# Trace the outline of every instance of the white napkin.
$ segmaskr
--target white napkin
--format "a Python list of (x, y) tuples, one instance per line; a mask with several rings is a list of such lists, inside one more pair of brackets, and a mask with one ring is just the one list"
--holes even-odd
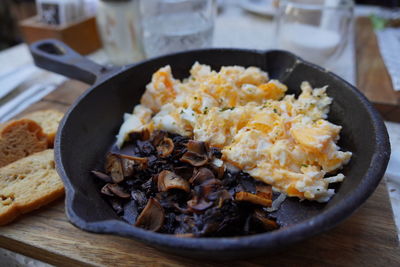
[(400, 28), (386, 28), (382, 30), (376, 31), (376, 34), (381, 54), (385, 64), (391, 77), (392, 82), (394, 90), (400, 91)]
[(386, 169), (385, 177), (389, 191), (389, 194), (393, 211), (394, 216), (398, 231), (399, 237), (400, 240), (400, 124), (391, 122), (385, 122), (389, 134), (392, 152), (391, 151), (391, 155), (387, 170)]

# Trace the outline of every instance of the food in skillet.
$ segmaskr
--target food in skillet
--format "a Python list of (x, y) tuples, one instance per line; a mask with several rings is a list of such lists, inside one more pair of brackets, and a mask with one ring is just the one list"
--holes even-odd
[[(114, 208), (126, 218), (127, 209), (122, 206), (130, 202), (138, 214), (132, 223), (150, 230), (178, 234), (188, 234), (196, 236), (210, 236), (250, 234), (278, 228), (270, 213), (282, 200), (284, 196), (326, 202), (335, 194), (334, 189), (329, 188), (329, 184), (343, 181), (344, 175), (336, 172), (351, 159), (351, 152), (344, 152), (336, 145), (341, 127), (326, 121), (332, 99), (326, 95), (326, 87), (313, 89), (307, 81), (300, 85), (302, 92), (299, 97), (285, 94), (288, 87), (276, 80), (269, 80), (268, 74), (255, 67), (244, 68), (237, 66), (222, 67), (218, 73), (208, 66), (195, 63), (190, 72), (190, 77), (182, 81), (173, 78), (170, 66), (163, 67), (153, 74), (152, 80), (148, 85), (139, 105), (134, 108), (133, 114), (127, 114), (117, 137), (117, 146), (122, 150), (107, 156), (106, 173), (94, 172), (97, 176), (108, 182), (101, 191), (111, 197)], [(154, 225), (154, 214), (158, 214), (158, 224)], [(230, 229), (233, 223), (239, 229)], [(272, 194), (271, 187), (279, 196)], [(167, 187), (165, 183), (176, 187)], [(136, 192), (142, 196), (137, 198)], [(198, 180), (199, 175), (204, 178)]]

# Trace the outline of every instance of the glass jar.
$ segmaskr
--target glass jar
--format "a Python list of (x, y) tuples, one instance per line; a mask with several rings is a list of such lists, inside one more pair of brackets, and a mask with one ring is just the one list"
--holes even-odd
[(139, 61), (144, 58), (140, 39), (141, 35), (139, 4), (139, 0), (100, 0), (97, 11), (97, 22), (100, 35), (103, 43), (103, 47), (109, 59), (110, 63), (121, 66)]
[(281, 49), (288, 50), (305, 59), (316, 64), (326, 67), (330, 66), (336, 59), (340, 57), (344, 49), (348, 44), (353, 28), (353, 14), (354, 4), (352, 0), (281, 0), (279, 3), (279, 10), (275, 17), (276, 22), (277, 48)]
[(216, 12), (216, 4), (214, 0), (142, 0), (140, 9), (142, 22), (142, 32), (143, 36), (142, 40), (145, 53), (147, 57), (152, 57), (174, 52), (200, 48), (211, 47), (213, 36), (214, 23)]

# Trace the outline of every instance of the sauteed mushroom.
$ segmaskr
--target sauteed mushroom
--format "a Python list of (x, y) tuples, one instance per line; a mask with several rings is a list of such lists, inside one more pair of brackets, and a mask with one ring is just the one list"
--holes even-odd
[(182, 155), (181, 161), (184, 162), (191, 164), (193, 166), (198, 167), (203, 166), (208, 163), (208, 159), (209, 160), (207, 151), (208, 151), (206, 144), (204, 142), (200, 142), (192, 140), (190, 140), (187, 144), (187, 152)]
[(105, 184), (101, 190), (102, 193), (109, 196), (117, 196), (121, 198), (130, 198), (130, 194), (124, 192), (123, 188), (117, 184), (113, 184), (107, 183), (106, 186)]
[(194, 152), (189, 151), (185, 153), (184, 153), (180, 160), (183, 162), (185, 162), (190, 164), (193, 166), (198, 167), (206, 165), (208, 161), (208, 157), (206, 155), (202, 155)]
[(221, 186), (221, 184), (220, 180), (214, 179), (211, 179), (207, 180), (200, 185), (201, 191), (201, 196), (209, 200), (215, 200), (218, 198), (219, 194), (219, 190)]
[(211, 171), (207, 168), (201, 168), (190, 178), (189, 182), (196, 185), (201, 184), (207, 180), (210, 179), (215, 179), (215, 177), (212, 171)]
[(108, 183), (104, 185), (101, 190), (101, 193), (109, 196), (114, 196), (114, 195), (111, 191), (109, 187), (109, 186), (112, 184)]
[(144, 157), (139, 157), (123, 154), (117, 154), (118, 157), (127, 161), (129, 161), (129, 165), (130, 164), (133, 162), (135, 168), (136, 168), (139, 170), (143, 170), (147, 168), (148, 166), (148, 158)]
[(129, 134), (130, 140), (134, 140), (138, 139), (142, 141), (145, 141), (149, 139), (150, 137), (150, 133), (148, 129), (146, 128), (141, 131), (139, 132), (132, 132)]
[(265, 213), (260, 210), (255, 210), (254, 215), (253, 213), (253, 218), (261, 224), (264, 229), (270, 231), (278, 228), (278, 224), (273, 220), (265, 217)]
[(215, 175), (218, 179), (222, 179), (223, 176), (225, 172), (225, 167), (222, 160), (216, 158), (211, 162), (210, 167), (214, 173)]
[(130, 198), (130, 194), (129, 194), (125, 192), (124, 191), (122, 187), (117, 184), (109, 184), (108, 189), (115, 195), (121, 198)]
[(173, 152), (174, 148), (174, 144), (171, 138), (164, 137), (158, 144), (156, 147), (157, 152), (160, 157), (164, 158), (168, 156)]
[(256, 189), (257, 193), (256, 194), (261, 197), (263, 198), (272, 200), (272, 187), (269, 185), (262, 184), (264, 185), (258, 184), (260, 185), (256, 185)]
[(124, 151), (131, 149), (130, 154), (108, 153), (106, 161), (106, 172), (91, 171), (98, 179), (106, 182), (101, 191), (117, 214), (130, 223), (148, 230), (188, 236), (226, 236), (250, 234), (268, 231), (277, 227), (277, 223), (268, 217), (269, 210), (272, 202), (272, 187), (255, 180), (249, 175), (236, 168), (230, 168), (220, 158), (222, 153), (216, 148), (209, 148), (205, 143), (191, 140), (186, 137), (161, 131), (155, 131), (149, 140), (145, 133), (133, 135)]
[(158, 174), (157, 181), (158, 190), (161, 192), (167, 191), (171, 189), (177, 189), (182, 190), (186, 192), (190, 192), (190, 187), (188, 182), (181, 177), (171, 171), (165, 170)]
[(128, 177), (133, 175), (135, 170), (135, 161), (130, 159), (124, 158), (122, 156), (121, 160), (124, 177)]
[(203, 198), (199, 199), (192, 199), (187, 202), (187, 204), (190, 210), (194, 212), (201, 212), (207, 209), (213, 205), (213, 202), (205, 200), (206, 199)]
[(238, 201), (243, 201), (250, 202), (254, 204), (263, 206), (268, 207), (270, 207), (272, 203), (272, 199), (268, 199), (258, 195), (241, 191), (243, 192), (237, 192), (235, 195), (235, 200)]
[(154, 198), (150, 198), (147, 204), (137, 219), (135, 226), (143, 228), (147, 230), (154, 231), (158, 231), (162, 226), (164, 222), (164, 211), (162, 207), (158, 201)]
[(203, 142), (193, 140), (189, 140), (189, 141), (186, 146), (187, 146), (188, 151), (195, 152), (195, 153), (208, 156), (207, 154), (208, 150), (208, 149), (205, 143)]
[(167, 133), (163, 131), (155, 131), (152, 136), (152, 143), (154, 146), (158, 146), (161, 141), (167, 136)]
[(224, 202), (232, 199), (232, 197), (230, 193), (226, 190), (224, 189), (219, 192), (219, 197), (217, 207), (221, 208), (223, 206)]
[(183, 166), (179, 167), (175, 167), (174, 170), (175, 173), (185, 179), (188, 180), (193, 176), (194, 172), (194, 168), (190, 166)]
[(119, 183), (123, 181), (124, 179), (122, 164), (120, 158), (115, 155), (110, 153), (107, 157), (105, 167), (106, 171), (109, 173), (114, 183)]

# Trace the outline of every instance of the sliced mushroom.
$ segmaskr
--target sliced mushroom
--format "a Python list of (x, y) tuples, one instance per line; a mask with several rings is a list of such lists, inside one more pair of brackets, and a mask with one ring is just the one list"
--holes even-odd
[(132, 161), (134, 162), (134, 167), (140, 170), (143, 170), (147, 168), (148, 166), (148, 158), (146, 157), (139, 157), (123, 154), (119, 154), (117, 155), (120, 159)]
[(138, 139), (144, 141), (148, 140), (150, 137), (150, 131), (146, 128), (145, 128), (139, 132), (132, 132), (129, 134), (130, 140), (136, 140)]
[(212, 171), (207, 168), (200, 168), (189, 180), (190, 183), (196, 185), (202, 184), (203, 183), (207, 180), (211, 179), (215, 179), (215, 177)]
[(125, 192), (123, 188), (117, 184), (109, 184), (108, 189), (115, 195), (121, 198), (130, 198), (131, 195), (130, 194)]
[(216, 158), (214, 159), (213, 159), (210, 165), (210, 169), (211, 168), (215, 175), (218, 179), (222, 179), (225, 172), (225, 166), (222, 160)]
[(264, 229), (269, 231), (272, 230), (279, 228), (278, 224), (273, 220), (265, 217), (265, 213), (260, 210), (256, 210), (253, 215), (253, 218), (262, 225)]
[(198, 200), (195, 198), (188, 201), (187, 202), (188, 207), (191, 211), (196, 212), (202, 212), (207, 209), (213, 205), (213, 202), (208, 201), (202, 198), (199, 200)]
[(198, 167), (203, 166), (208, 163), (209, 158), (208, 155), (208, 148), (206, 144), (207, 143), (191, 140), (186, 145), (188, 151), (184, 153), (180, 160), (183, 162), (189, 163), (193, 166)]
[(111, 188), (109, 188), (111, 184), (109, 183), (108, 183), (104, 185), (101, 190), (101, 193), (109, 196), (114, 196), (114, 195), (110, 189)]
[(219, 192), (219, 198), (218, 202), (217, 207), (220, 208), (222, 207), (225, 201), (233, 199), (232, 198), (232, 197), (230, 193), (226, 190), (224, 189)]
[(192, 140), (191, 140), (187, 143), (186, 147), (187, 146), (188, 151), (197, 153), (198, 154), (207, 156), (208, 150), (206, 143), (204, 142)]
[(272, 200), (272, 186), (268, 185), (256, 185), (256, 189), (257, 193), (256, 194), (261, 197), (263, 198)]
[(163, 131), (155, 131), (152, 136), (152, 143), (154, 146), (158, 146), (161, 141), (166, 137), (167, 137), (167, 133)]
[(150, 198), (147, 204), (143, 210), (140, 214), (136, 221), (135, 226), (143, 228), (147, 230), (153, 231), (157, 231), (163, 226), (164, 220), (164, 216), (165, 216), (163, 208), (157, 200), (153, 198)]
[(164, 137), (162, 141), (158, 143), (158, 144), (156, 147), (157, 152), (160, 157), (164, 158), (168, 156), (173, 152), (174, 148), (174, 144), (171, 138)]
[(193, 167), (187, 166), (182, 166), (180, 167), (175, 167), (174, 170), (175, 173), (185, 179), (188, 180), (192, 177), (193, 177), (194, 169)]
[(243, 201), (250, 202), (254, 204), (263, 206), (268, 207), (270, 207), (272, 203), (272, 200), (270, 199), (263, 198), (263, 197), (258, 195), (241, 191), (243, 192), (237, 192), (235, 195), (235, 200), (238, 201)]
[(112, 178), (110, 176), (98, 171), (91, 171), (91, 173), (104, 182), (109, 183), (111, 183), (112, 182)]
[(179, 212), (183, 214), (189, 214), (190, 212), (191, 211), (187, 208), (184, 208), (180, 207), (178, 203), (174, 203), (172, 204), (175, 209)]
[(188, 151), (184, 153), (181, 158), (180, 161), (191, 164), (193, 166), (198, 167), (206, 165), (208, 163), (208, 159), (207, 155), (198, 154), (198, 153), (190, 151)]
[(118, 157), (114, 154), (108, 154), (106, 161), (105, 168), (108, 173), (110, 173), (110, 175), (114, 183), (119, 183), (123, 181), (124, 179), (122, 164), (120, 158)]
[(201, 184), (201, 196), (209, 200), (216, 200), (219, 196), (219, 192), (221, 185), (221, 181), (217, 179), (209, 179)]
[(135, 171), (135, 161), (131, 160), (132, 159), (121, 158), (122, 169), (123, 171), (124, 177), (128, 177), (133, 175)]
[(184, 179), (173, 172), (166, 170), (164, 170), (158, 174), (157, 182), (158, 190), (161, 192), (167, 191), (171, 189), (178, 189), (182, 190), (186, 192), (190, 192), (190, 187), (188, 182)]

